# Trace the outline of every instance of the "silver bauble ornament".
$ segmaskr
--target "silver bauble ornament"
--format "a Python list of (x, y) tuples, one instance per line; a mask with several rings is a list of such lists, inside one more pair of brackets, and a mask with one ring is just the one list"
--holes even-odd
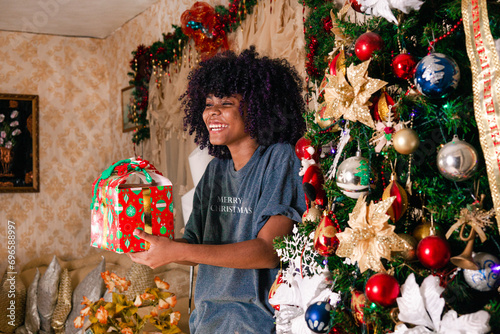
[(477, 290), (482, 291), (488, 291), (492, 290), (498, 286), (500, 275), (499, 277), (500, 269), (500, 260), (496, 257), (488, 253), (482, 252), (473, 253), (473, 259), (478, 265), (480, 269), (478, 270), (471, 270), (467, 269), (463, 270), (464, 278), (468, 285)]
[(361, 157), (360, 152), (356, 152), (356, 156), (344, 160), (338, 167), (336, 175), (336, 179), (337, 185), (346, 196), (356, 199), (362, 195), (368, 193), (369, 189), (369, 174), (368, 159)]
[(452, 141), (444, 145), (437, 154), (437, 165), (440, 173), (446, 178), (453, 181), (464, 181), (470, 178), (476, 170), (478, 165), (478, 154), (474, 147), (465, 141), (462, 141), (455, 135)]

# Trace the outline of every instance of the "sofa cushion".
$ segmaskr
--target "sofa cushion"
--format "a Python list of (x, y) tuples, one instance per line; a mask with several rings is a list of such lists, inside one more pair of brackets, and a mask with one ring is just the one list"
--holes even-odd
[(64, 269), (60, 277), (59, 285), (58, 290), (57, 301), (52, 317), (51, 322), (51, 326), (56, 334), (64, 333), (64, 328), (65, 322), (71, 310), (72, 291), (71, 286), (71, 280), (69, 274), (68, 269)]
[(32, 283), (30, 285), (27, 292), (26, 313), (25, 317), (25, 321), (24, 325), (28, 333), (32, 333), (35, 334), (39, 332), (40, 326), (40, 320), (37, 307), (37, 296), (38, 284), (40, 277), (40, 273), (37, 269)]
[[(4, 296), (0, 300), (0, 309), (6, 312), (5, 316), (0, 316), (0, 332), (5, 333), (14, 333), (15, 329), (23, 323), (25, 315), (26, 297), (26, 288), (19, 276), (14, 274), (9, 274), (9, 270), (5, 269), (0, 285), (0, 296)], [(16, 270), (12, 270), (12, 272), (19, 272)]]
[(74, 319), (80, 315), (80, 312), (83, 308), (82, 302), (84, 296), (93, 301), (97, 301), (103, 296), (105, 289), (105, 284), (100, 274), (106, 270), (105, 264), (105, 260), (103, 257), (100, 264), (87, 275), (78, 285), (74, 291), (72, 297), (72, 310), (65, 323), (65, 334), (73, 334), (78, 332), (78, 329), (74, 325)]
[(38, 284), (37, 299), (37, 306), (40, 318), (40, 329), (42, 333), (53, 333), (51, 325), (52, 314), (53, 314), (57, 299), (58, 290), (61, 268), (55, 255), (53, 259), (41, 277)]

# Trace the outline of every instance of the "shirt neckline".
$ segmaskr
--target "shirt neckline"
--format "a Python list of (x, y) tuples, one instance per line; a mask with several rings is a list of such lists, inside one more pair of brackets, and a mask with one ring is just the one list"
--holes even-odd
[(255, 163), (255, 160), (256, 162), (258, 156), (262, 150), (262, 146), (258, 146), (257, 148), (250, 159), (242, 168), (237, 171), (235, 170), (234, 166), (234, 162), (231, 158), (229, 165), (228, 163), (228, 167), (230, 174), (234, 177), (240, 178), (244, 176), (245, 176)]

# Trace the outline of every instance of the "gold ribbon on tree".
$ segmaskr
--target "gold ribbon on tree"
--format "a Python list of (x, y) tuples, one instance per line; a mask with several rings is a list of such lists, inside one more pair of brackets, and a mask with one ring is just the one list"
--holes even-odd
[(391, 261), (391, 251), (405, 251), (408, 244), (394, 232), (395, 226), (388, 224), (389, 217), (386, 213), (396, 197), (391, 197), (385, 200), (380, 201), (375, 205), (372, 200), (368, 207), (365, 202), (366, 195), (362, 195), (358, 200), (353, 210), (349, 216), (348, 226), (343, 232), (335, 234), (340, 242), (336, 255), (342, 257), (348, 257), (352, 261), (357, 263), (361, 272), (371, 269), (377, 272), (385, 272), (385, 269), (380, 259), (384, 258)]
[(452, 233), (460, 227), (466, 224), (470, 225), (472, 229), (476, 231), (480, 238), (481, 242), (485, 242), (487, 238), (483, 230), (484, 227), (491, 225), (491, 217), (495, 214), (493, 209), (488, 211), (477, 208), (462, 208), (460, 212), (460, 216), (456, 223), (452, 225), (446, 233), (446, 237), (448, 240)]
[(496, 213), (497, 224), (500, 231), (500, 103), (500, 62), (490, 30), (487, 9), (486, 0), (462, 0), (462, 12), (467, 51), (471, 64), (473, 83), (474, 106), (475, 116), (479, 131), (480, 141), (484, 155), (489, 183), (493, 202)]

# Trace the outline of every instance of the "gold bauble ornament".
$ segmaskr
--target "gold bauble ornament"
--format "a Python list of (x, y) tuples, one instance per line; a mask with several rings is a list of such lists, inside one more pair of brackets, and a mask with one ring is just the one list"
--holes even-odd
[(393, 146), (398, 153), (406, 155), (410, 154), (414, 152), (418, 149), (420, 142), (418, 135), (413, 129), (407, 128), (403, 128), (395, 133), (392, 138), (393, 142)]
[(417, 241), (418, 242), (426, 237), (431, 235), (436, 236), (444, 237), (444, 234), (441, 227), (438, 224), (425, 220), (415, 228), (412, 235)]
[(304, 213), (302, 217), (302, 222), (305, 224), (312, 222), (314, 222), (320, 220), (322, 216), (322, 211), (320, 210), (315, 206), (312, 207), (307, 209)]
[(403, 259), (407, 262), (409, 262), (413, 261), (417, 259), (416, 253), (416, 249), (418, 242), (414, 237), (408, 234), (404, 233), (399, 233), (398, 236), (402, 239), (403, 239), (405, 246), (406, 249), (402, 251), (396, 251), (391, 254), (394, 257), (399, 257)]

